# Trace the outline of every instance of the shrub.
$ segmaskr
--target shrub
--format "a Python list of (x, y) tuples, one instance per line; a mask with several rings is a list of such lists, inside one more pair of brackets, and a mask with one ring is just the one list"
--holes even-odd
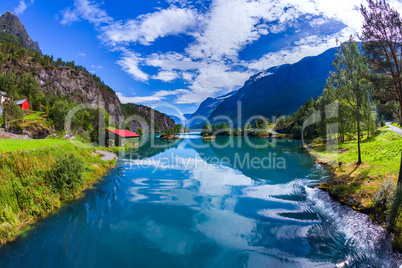
[(70, 194), (74, 194), (77, 189), (82, 185), (83, 177), (84, 165), (82, 160), (76, 156), (72, 154), (66, 154), (58, 157), (56, 163), (53, 167), (48, 173), (48, 178), (54, 192), (59, 192), (62, 196), (66, 197), (70, 195)]
[(394, 200), (395, 185), (392, 179), (388, 178), (383, 181), (381, 188), (377, 191), (372, 200), (374, 205), (379, 208), (383, 209), (383, 211), (385, 211), (390, 208)]

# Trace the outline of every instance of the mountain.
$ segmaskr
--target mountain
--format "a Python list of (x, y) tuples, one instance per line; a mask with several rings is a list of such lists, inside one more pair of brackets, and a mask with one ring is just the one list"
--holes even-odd
[(231, 92), (226, 94), (215, 98), (210, 97), (205, 100), (201, 103), (199, 107), (194, 114), (192, 114), (190, 119), (191, 121), (188, 127), (194, 127), (203, 123), (205, 121), (201, 118), (209, 118), (210, 116), (219, 105), (225, 100), (236, 94), (237, 91), (233, 91)]
[(167, 115), (172, 119), (173, 119), (176, 124), (181, 124), (186, 125), (188, 120), (191, 118), (192, 114), (183, 114), (184, 118), (182, 120), (179, 116), (171, 115)]
[[(60, 59), (54, 61), (52, 56), (42, 55), (37, 43), (32, 41), (21, 22), (12, 12), (7, 12), (0, 17), (0, 91), (4, 91), (15, 97), (28, 99), (32, 103), (34, 107), (40, 107), (44, 108), (49, 105), (50, 99), (58, 98), (59, 99), (67, 98), (74, 102), (79, 104), (83, 103), (88, 104), (92, 107), (103, 107), (109, 114), (112, 122), (118, 124), (122, 123), (125, 118), (134, 115), (138, 115), (144, 118), (150, 124), (150, 120), (151, 108), (145, 106), (132, 104), (130, 105), (122, 105), (116, 95), (114, 90), (102, 82), (100, 78), (93, 74), (89, 73), (85, 67), (75, 65), (73, 61), (69, 62), (65, 62)], [(155, 129), (162, 130), (176, 126), (174, 121), (161, 113), (155, 111)], [(33, 77), (39, 85), (39, 93), (31, 91), (33, 87), (31, 84), (18, 87), (17, 84), (21, 85), (24, 76)], [(138, 127), (138, 122), (134, 122), (131, 124), (135, 131)]]
[[(294, 64), (290, 64), (274, 67), (250, 77), (240, 89), (233, 95), (221, 101), (208, 118), (212, 122), (223, 120), (212, 120), (218, 116), (227, 116), (238, 126), (244, 124), (247, 120), (253, 116), (262, 116), (270, 118), (279, 115), (289, 115), (295, 113), (302, 104), (307, 100), (321, 95), (325, 86), (329, 73), (333, 70), (332, 63), (335, 57), (336, 52), (336, 48), (332, 48), (317, 56), (307, 57)], [(237, 103), (241, 102), (241, 122), (237, 122)]]
[(0, 18), (0, 40), (8, 42), (17, 43), (23, 46), (31, 49), (41, 54), (43, 54), (38, 44), (38, 42), (34, 42), (29, 36), (25, 28), (20, 21), (18, 17), (11, 12), (5, 12)]
[[(166, 129), (174, 128), (176, 126), (175, 121), (168, 116), (158, 111), (146, 106), (129, 103), (127, 104), (122, 104), (123, 111), (126, 118), (132, 117), (136, 117), (133, 122), (130, 122), (130, 127), (133, 131), (137, 131), (141, 126), (144, 132), (160, 132)], [(154, 118), (154, 128), (152, 129), (151, 119)], [(142, 127), (144, 123), (147, 127)]]

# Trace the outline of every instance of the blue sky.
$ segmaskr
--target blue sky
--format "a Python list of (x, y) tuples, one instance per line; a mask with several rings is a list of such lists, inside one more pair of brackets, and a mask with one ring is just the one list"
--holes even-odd
[[(156, 107), (164, 102), (176, 105), (185, 113), (193, 113), (204, 98), (221, 95), (241, 87), (250, 75), (277, 65), (296, 62), (306, 56), (318, 55), (327, 49), (336, 45), (336, 38), (344, 42), (351, 34), (355, 36), (360, 32), (362, 21), (359, 9), (362, 0), (207, 0), (112, 0), (97, 1), (93, 0), (8, 0), (0, 2), (0, 12), (11, 11), (18, 15), (33, 40), (38, 41), (43, 53), (68, 61), (72, 60), (98, 75), (103, 81), (114, 89), (123, 103), (132, 102)], [(402, 10), (402, 5), (399, 0), (388, 1), (398, 10)], [(160, 109), (170, 114), (164, 107)]]

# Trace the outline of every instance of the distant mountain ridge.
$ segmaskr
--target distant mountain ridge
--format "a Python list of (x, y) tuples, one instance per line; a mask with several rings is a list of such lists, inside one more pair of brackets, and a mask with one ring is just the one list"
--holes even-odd
[(10, 42), (17, 42), (23, 46), (31, 49), (42, 54), (42, 52), (39, 46), (38, 42), (34, 42), (30, 37), (27, 32), (24, 26), (21, 22), (18, 17), (13, 14), (13, 13), (8, 11), (3, 14), (0, 18), (0, 40)]
[[(222, 100), (209, 116), (210, 123), (215, 123), (214, 118), (218, 116), (227, 116), (233, 121), (235, 125), (241, 127), (251, 116), (262, 116), (270, 118), (273, 116), (284, 115), (289, 115), (295, 113), (302, 104), (307, 100), (321, 95), (325, 87), (327, 78), (333, 69), (332, 64), (337, 52), (336, 48), (332, 48), (317, 56), (306, 57), (294, 64), (289, 64), (273, 67), (250, 77), (240, 89), (231, 96)], [(237, 102), (241, 102), (241, 122), (237, 122)]]
[(192, 114), (183, 114), (184, 119), (182, 119), (178, 116), (174, 115), (166, 115), (168, 116), (172, 119), (173, 119), (176, 124), (181, 124), (185, 126), (186, 125), (188, 120), (191, 118)]
[[(191, 115), (190, 121), (192, 121), (188, 125), (188, 127), (193, 127), (195, 126), (203, 123), (203, 121), (201, 118), (209, 118), (210, 116), (219, 105), (228, 98), (229, 98), (234, 95), (238, 91), (233, 91), (224, 95), (213, 98), (211, 97), (208, 98), (202, 102), (196, 112)], [(197, 117), (200, 117), (200, 119), (197, 119)]]

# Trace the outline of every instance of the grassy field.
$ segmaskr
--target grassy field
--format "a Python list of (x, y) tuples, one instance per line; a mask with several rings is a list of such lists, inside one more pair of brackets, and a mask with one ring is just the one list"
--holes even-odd
[[(383, 177), (390, 176), (395, 179), (399, 173), (402, 149), (402, 136), (396, 134), (388, 130), (384, 126), (380, 131), (379, 135), (368, 139), (364, 139), (361, 144), (361, 152), (363, 164), (357, 167), (358, 168), (349, 174), (353, 177), (363, 176), (366, 177)], [(338, 160), (341, 164), (336, 170), (337, 172), (342, 173), (348, 172), (351, 167), (355, 167), (354, 163), (357, 162), (357, 142), (353, 140), (338, 144), (339, 146)], [(317, 153), (319, 160), (323, 162), (328, 162), (336, 156), (335, 153), (326, 153), (324, 144), (314, 144), (313, 146)]]
[[(62, 203), (79, 198), (84, 190), (90, 187), (104, 175), (115, 164), (115, 160), (106, 162), (101, 160), (99, 156), (95, 154), (94, 148), (82, 146), (67, 141), (47, 139), (49, 140), (0, 140), (0, 147), (7, 146), (7, 152), (3, 151), (0, 155), (0, 242), (4, 243), (12, 239), (22, 231), (24, 227), (35, 222), (37, 218), (45, 216), (54, 210), (60, 207)], [(27, 147), (35, 150), (14, 152), (19, 148)]]
[[(321, 188), (326, 190), (333, 196), (342, 202), (347, 204), (358, 210), (368, 213), (373, 219), (385, 224), (389, 215), (390, 205), (385, 205), (397, 194), (395, 194), (401, 161), (402, 143), (402, 136), (396, 134), (388, 130), (385, 126), (379, 130), (379, 134), (374, 137), (368, 139), (364, 139), (361, 144), (362, 164), (357, 165), (357, 142), (354, 140), (339, 144), (339, 148), (338, 152), (328, 153), (324, 143), (313, 143), (309, 146), (314, 149), (311, 154), (315, 156), (320, 163), (327, 164), (332, 162), (337, 155), (339, 164), (335, 167), (331, 167), (335, 176), (332, 180), (322, 185)], [(395, 226), (391, 227), (396, 229), (395, 247), (400, 250), (402, 249), (402, 209), (399, 203)], [(378, 196), (382, 196), (383, 199), (382, 203), (377, 201)]]
[(25, 150), (27, 150), (44, 149), (42, 148), (57, 146), (66, 144), (70, 142), (64, 139), (49, 139), (31, 140), (9, 139), (0, 139), (0, 153), (13, 152)]

